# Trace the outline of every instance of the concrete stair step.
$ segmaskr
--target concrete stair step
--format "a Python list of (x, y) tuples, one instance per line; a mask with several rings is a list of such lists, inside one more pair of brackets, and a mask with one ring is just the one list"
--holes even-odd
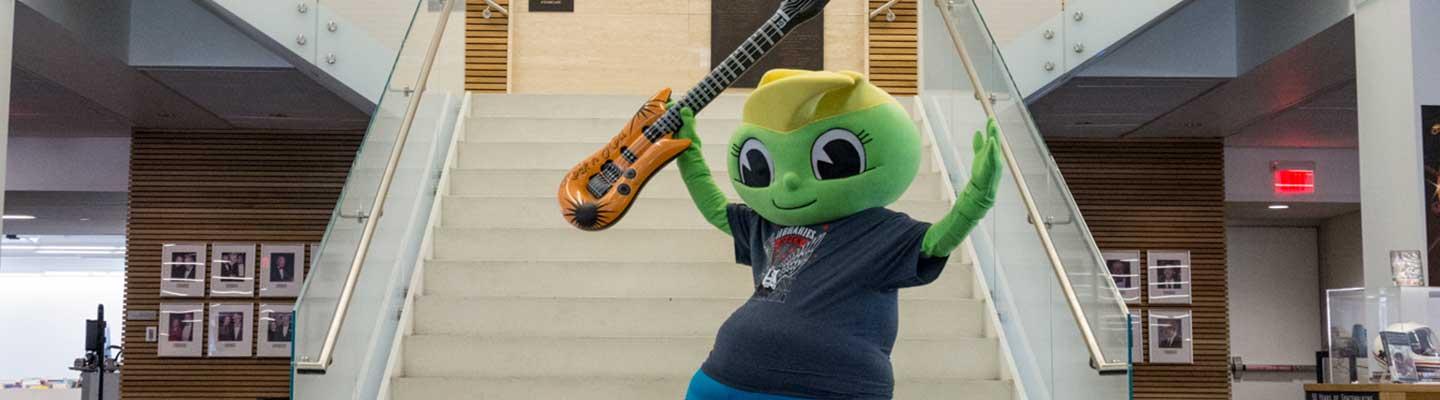
[[(695, 262), (684, 260), (671, 262), (650, 260), (637, 262), (543, 262), (427, 261), (424, 274), (424, 295), (462, 297), (469, 296), (588, 297), (746, 298), (753, 292), (753, 279), (749, 267), (736, 264), (731, 259), (717, 262)], [(937, 282), (929, 285), (901, 290), (901, 299), (973, 299), (973, 269), (956, 253)], [(537, 279), (537, 277), (563, 277), (563, 279)]]
[[(406, 375), (436, 377), (599, 377), (606, 378), (642, 375), (681, 378), (689, 377), (701, 364), (711, 349), (713, 342), (711, 337), (520, 337), (440, 335), (413, 335), (405, 338), (403, 367)], [(947, 338), (943, 339), (898, 339), (891, 353), (897, 379), (951, 379), (990, 380), (999, 379), (998, 341), (990, 338)]]
[[(415, 305), (415, 333), (422, 335), (451, 335), (544, 336), (548, 337), (589, 336), (623, 337), (712, 336), (727, 317), (746, 302), (746, 298), (589, 298), (461, 297), (422, 296)], [(900, 306), (901, 338), (982, 337), (982, 302), (975, 300), (904, 300)]]
[[(689, 381), (689, 377), (655, 376), (620, 377), (451, 378), (435, 377), (407, 377), (395, 379), (391, 394), (396, 400), (441, 399), (510, 400), (673, 400), (683, 397)], [(976, 380), (954, 379), (920, 380), (897, 380), (895, 391), (895, 400), (938, 400), (943, 399), (996, 400), (1010, 400), (1014, 397), (1010, 382), (999, 380)]]
[[(534, 94), (493, 94), (473, 93), (471, 101), (472, 106), (470, 116), (474, 118), (491, 117), (553, 117), (560, 115), (567, 117), (621, 117), (633, 115), (650, 96), (620, 95), (556, 95)], [(742, 110), (746, 95), (742, 94), (722, 94), (710, 102), (699, 115), (701, 119), (713, 115), (732, 115), (738, 117)], [(684, 89), (675, 87), (671, 97), (676, 101), (683, 97)]]
[[(450, 194), (462, 196), (555, 196), (560, 182), (568, 169), (485, 170), (456, 169), (450, 172)], [(677, 168), (670, 167), (662, 170), (640, 192), (641, 199), (670, 198), (690, 198)], [(921, 172), (901, 200), (942, 200), (943, 177), (937, 173)], [(733, 198), (737, 197), (732, 184), (726, 181), (728, 174), (725, 170), (712, 170), (718, 185), (725, 194)]]
[[(569, 224), (560, 215), (560, 209), (554, 197), (495, 197), (473, 196), (447, 196), (443, 201), (443, 210), (441, 226), (457, 228), (488, 228), (492, 227), (509, 228), (570, 228)], [(642, 198), (612, 230), (656, 228), (707, 228), (712, 227), (700, 214), (691, 199), (663, 198), (652, 199)], [(933, 222), (944, 216), (951, 206), (943, 201), (906, 200), (892, 205), (892, 209), (904, 212), (919, 220)]]
[[(458, 167), (462, 169), (498, 169), (502, 170), (523, 169), (548, 169), (567, 170), (602, 147), (605, 142), (587, 143), (483, 142), (465, 142), (458, 145)], [(713, 169), (726, 170), (729, 157), (729, 145), (727, 141), (706, 141), (702, 147), (702, 151), (707, 162)], [(921, 152), (923, 165), (928, 166), (932, 163), (931, 152), (928, 148)]]
[[(496, 94), (472, 93), (470, 116), (474, 118), (515, 117), (552, 117), (559, 116), (572, 117), (622, 117), (632, 115), (650, 96), (620, 95), (557, 95), (535, 94)], [(702, 119), (714, 116), (731, 116), (738, 118), (742, 112), (747, 93), (727, 93), (719, 95), (707, 105), (698, 116)], [(914, 96), (901, 96), (897, 98), (905, 109), (914, 115)], [(684, 95), (685, 88), (673, 88), (672, 98), (677, 101)]]

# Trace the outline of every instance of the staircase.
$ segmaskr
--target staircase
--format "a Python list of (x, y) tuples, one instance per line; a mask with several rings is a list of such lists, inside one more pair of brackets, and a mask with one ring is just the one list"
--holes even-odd
[[(707, 224), (693, 206), (674, 167), (659, 173), (622, 224), (598, 234), (570, 228), (560, 217), (554, 196), (561, 174), (607, 141), (643, 100), (637, 96), (474, 95), (446, 180), (442, 184), (440, 215), (418, 286), (389, 393), (395, 399), (681, 399), (689, 378), (708, 355), (717, 328), (753, 291), (748, 267), (735, 265), (730, 238)], [(977, 287), (966, 248), (959, 250), (938, 282), (902, 292), (900, 334), (893, 353), (899, 399), (1016, 399), (992, 321), (993, 315)], [(728, 137), (738, 125), (743, 96), (720, 96), (697, 121), (707, 158), (721, 187), (738, 202), (724, 178)], [(924, 221), (936, 221), (949, 208), (943, 174), (934, 165), (928, 143), (921, 174), (895, 208)]]

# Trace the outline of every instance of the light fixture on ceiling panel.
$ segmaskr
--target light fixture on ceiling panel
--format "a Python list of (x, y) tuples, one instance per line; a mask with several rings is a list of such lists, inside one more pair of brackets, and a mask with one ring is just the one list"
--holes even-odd
[(37, 218), (32, 215), (8, 214), (3, 215), (3, 220), (32, 220)]
[(1288, 209), (1291, 207), (1289, 205), (1283, 204), (1272, 204), (1267, 207), (1272, 210), (1283, 210)]

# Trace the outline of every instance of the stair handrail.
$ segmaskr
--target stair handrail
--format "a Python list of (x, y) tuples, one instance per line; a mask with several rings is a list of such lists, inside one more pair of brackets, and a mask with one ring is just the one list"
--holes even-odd
[(896, 15), (893, 10), (893, 6), (901, 0), (889, 0), (869, 13), (869, 19), (873, 19), (882, 13), (886, 14), (886, 22), (892, 22), (896, 19)]
[(508, 18), (509, 14), (508, 10), (502, 5), (498, 3), (494, 0), (484, 0), (486, 7), (482, 13), (482, 18), (488, 19), (492, 17), (492, 10), (497, 11), (503, 16)]
[[(1030, 224), (1034, 227), (1051, 265), (1069, 309), (1080, 331), (1083, 340), (1091, 357), (1091, 367), (1101, 372), (1114, 372), (1128, 369), (1128, 364), (1123, 362), (1109, 362), (1104, 356), (1094, 332), (1075, 293), (1074, 287), (1053, 242), (1046, 224), (1030, 191), (1019, 165), (1016, 161), (1006, 136), (996, 123), (997, 136), (1008, 169), (1014, 177), (1016, 185), (1028, 215)], [(955, 26), (953, 8), (956, 0), (935, 0), (951, 38), (967, 76), (975, 91), (974, 96), (981, 105), (987, 118), (999, 120), (993, 106), (993, 99), (984, 88), (977, 71), (963, 41), (962, 36)], [(1113, 297), (1124, 315), (1129, 315), (1128, 308), (1117, 292)]]
[[(449, 18), (439, 18), (433, 33), (416, 82), (413, 96), (409, 96), (406, 109), (396, 137), (395, 142), (380, 181), (375, 198), (368, 214), (357, 248), (336, 306), (336, 310), (331, 319), (318, 359), (295, 361), (295, 368), (299, 370), (323, 373), (331, 363), (334, 350), (371, 243), (379, 222), (388, 193), (396, 172), (423, 95)], [(442, 16), (449, 16), (457, 0), (443, 0)]]

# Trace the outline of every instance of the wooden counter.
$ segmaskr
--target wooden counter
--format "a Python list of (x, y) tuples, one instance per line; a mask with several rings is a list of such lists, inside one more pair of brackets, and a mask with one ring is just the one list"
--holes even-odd
[(1304, 388), (1306, 395), (1306, 400), (1440, 400), (1440, 385), (1434, 384), (1305, 384)]

